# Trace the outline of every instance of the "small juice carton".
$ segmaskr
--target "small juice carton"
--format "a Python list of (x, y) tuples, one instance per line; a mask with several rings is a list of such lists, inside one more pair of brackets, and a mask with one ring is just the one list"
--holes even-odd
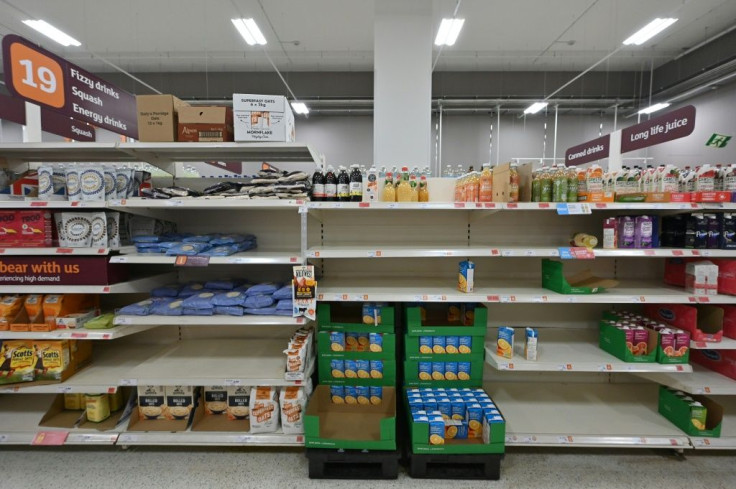
[(410, 412), (415, 413), (420, 410), (424, 410), (424, 406), (423, 401), (421, 398), (416, 397), (412, 397), (408, 399), (408, 401)]
[(471, 376), (471, 362), (458, 362), (458, 371), (457, 376), (458, 380), (470, 380)]
[(369, 363), (370, 372), (370, 377), (374, 379), (383, 379), (383, 373), (384, 365), (383, 360), (371, 360)]
[(458, 353), (463, 354), (470, 354), (472, 351), (472, 336), (462, 336), (458, 338), (459, 345), (458, 348)]
[(343, 360), (339, 359), (332, 359), (330, 362), (331, 372), (332, 378), (345, 378), (345, 364)]
[(356, 396), (358, 404), (365, 405), (370, 404), (370, 392), (368, 386), (356, 386)]
[(535, 328), (526, 327), (525, 332), (525, 344), (524, 351), (526, 360), (532, 361), (536, 361), (538, 358), (537, 352), (538, 340), (538, 330)]
[(383, 335), (380, 333), (369, 333), (368, 337), (369, 343), (369, 352), (381, 352), (383, 351), (382, 347), (383, 343)]
[(426, 354), (432, 354), (432, 346), (433, 337), (429, 336), (419, 336), (419, 353)]
[(330, 388), (331, 398), (332, 402), (338, 404), (345, 404), (345, 392), (343, 386), (331, 386)]
[(483, 443), (490, 443), (492, 434), (496, 428), (496, 427), (505, 422), (502, 416), (498, 415), (489, 414), (484, 416), (482, 431), (482, 437)]
[(469, 428), (469, 438), (479, 438), (482, 436), (483, 416), (483, 410), (479, 403), (474, 403), (466, 405), (466, 416)]
[(362, 360), (360, 359), (355, 361), (356, 365), (356, 372), (358, 378), (366, 379), (370, 378), (370, 360)]
[(420, 413), (414, 413), (413, 412), (412, 417), (414, 423), (428, 423), (429, 419), (426, 413), (418, 414)]
[(459, 371), (458, 362), (445, 362), (445, 380), (457, 380)]
[(363, 303), (362, 310), (363, 323), (367, 325), (377, 325), (381, 324), (381, 306), (376, 303)]
[(344, 386), (345, 392), (345, 403), (348, 404), (357, 404), (357, 390), (356, 386)]
[(675, 332), (675, 349), (681, 356), (686, 354), (689, 348), (691, 337), (689, 332), (678, 329)]
[(432, 339), (432, 352), (435, 354), (442, 354), (446, 353), (445, 346), (446, 348), (446, 341), (444, 336), (433, 336)]
[(466, 409), (466, 404), (462, 398), (450, 398), (451, 406), (451, 418), (455, 420), (459, 420), (461, 421), (465, 419)]
[(623, 326), (618, 329), (623, 330), (625, 335), (625, 340), (627, 348), (633, 355), (634, 351), (634, 330), (627, 326)]
[(433, 416), (429, 418), (429, 444), (434, 445), (440, 445), (444, 444), (445, 440), (445, 424), (444, 419), (440, 416)]
[(667, 328), (663, 328), (658, 331), (659, 335), (659, 343), (665, 355), (669, 357), (675, 356), (675, 334), (673, 330)]
[(474, 277), (475, 265), (471, 260), (466, 260), (459, 263), (458, 288), (461, 292), (470, 293), (474, 292)]
[(460, 345), (459, 336), (446, 336), (445, 339), (445, 352), (448, 354), (458, 354)]
[[(369, 351), (370, 340), (369, 337), (369, 333), (357, 333), (357, 350), (353, 351), (364, 352)], [(371, 333), (374, 334), (376, 333)]]
[(508, 327), (500, 327), (498, 331), (497, 344), (497, 355), (498, 355), (504, 358), (512, 358), (513, 354), (514, 340), (514, 328)]
[(706, 430), (707, 414), (707, 408), (703, 406), (700, 402), (694, 401), (689, 404), (690, 408), (690, 412), (691, 422), (694, 427), (699, 430)]
[(638, 327), (633, 330), (634, 337), (634, 341), (633, 350), (634, 355), (641, 356), (648, 354), (648, 330), (642, 327)]
[(437, 401), (439, 411), (444, 419), (447, 420), (451, 419), (452, 409), (452, 404), (449, 398), (438, 398)]
[(433, 392), (433, 396), (436, 398), (444, 398), (449, 399), (447, 392), (446, 392), (442, 389), (435, 389)]
[(370, 403), (374, 405), (379, 405), (382, 403), (383, 393), (383, 387), (379, 386), (371, 386), (369, 389), (370, 399)]
[(431, 380), (432, 378), (431, 371), (432, 373), (432, 362), (418, 362), (418, 376), (420, 380)]
[(436, 398), (432, 397), (427, 397), (423, 398), (423, 404), (424, 410), (428, 412), (437, 411), (438, 409), (438, 402)]
[(346, 378), (357, 378), (357, 364), (356, 360), (345, 359), (344, 362), (344, 372)]
[(346, 342), (345, 333), (341, 332), (336, 332), (334, 331), (329, 333), (330, 343), (330, 349), (333, 351), (340, 352), (345, 351)]
[(431, 362), (432, 373), (431, 374), (432, 380), (445, 380), (445, 362)]
[(457, 425), (456, 424), (457, 429), (457, 433), (455, 437), (455, 439), (467, 439), (468, 437), (469, 432), (468, 423), (464, 421)]

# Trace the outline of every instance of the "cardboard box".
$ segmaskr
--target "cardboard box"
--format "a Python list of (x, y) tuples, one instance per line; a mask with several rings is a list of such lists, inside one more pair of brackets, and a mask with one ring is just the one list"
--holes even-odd
[(736, 380), (736, 350), (719, 350), (697, 349), (693, 349), (691, 353), (692, 361), (701, 365), (709, 369), (732, 379)]
[[(455, 304), (425, 303), (420, 306), (409, 306), (405, 308), (406, 314), (407, 336), (419, 336), (434, 335), (485, 337), (487, 330), (488, 308), (481, 304)], [(447, 318), (453, 308), (457, 311), (452, 311), (454, 315), (451, 319)]]
[(732, 192), (717, 191), (712, 192), (695, 192), (693, 195), (693, 202), (713, 203), (730, 202), (732, 198)]
[(373, 319), (364, 318), (362, 304), (358, 303), (339, 302), (333, 303), (323, 302), (319, 302), (317, 306), (317, 312), (318, 326), (320, 331), (347, 331), (359, 333), (381, 332), (390, 333), (394, 333), (395, 317), (395, 308), (387, 305), (380, 308), (381, 323), (378, 325), (373, 325)]
[(51, 405), (38, 424), (42, 427), (92, 430), (101, 431), (108, 431), (114, 429), (119, 423), (130, 415), (132, 408), (133, 392), (132, 388), (120, 387), (125, 401), (125, 408), (111, 413), (110, 417), (101, 422), (92, 422), (88, 420), (84, 409), (76, 410), (66, 410), (64, 407), (64, 394), (60, 394), (55, 397)]
[(617, 280), (600, 278), (595, 276), (588, 270), (579, 273), (570, 277), (566, 278), (563, 272), (563, 262), (546, 259), (542, 259), (542, 286), (546, 288), (562, 294), (591, 294), (603, 292), (606, 289), (616, 287), (619, 283)]
[[(510, 173), (511, 163), (505, 163), (493, 167), (493, 202), (509, 202)], [(531, 188), (533, 165), (529, 163), (517, 165), (517, 172), (519, 176), (519, 202), (531, 202)]]
[(53, 242), (53, 220), (50, 212), (41, 210), (26, 210), (24, 211), (4, 211), (0, 212), (0, 247), (51, 247)]
[(305, 447), (310, 448), (389, 450), (397, 449), (396, 436), (396, 393), (394, 387), (383, 387), (383, 399), (381, 404), (336, 404), (331, 401), (330, 386), (318, 385), (315, 390), (308, 404), (304, 419), (305, 435)]
[[(63, 340), (5, 340), (0, 343), (0, 357), (3, 362), (1, 367), (3, 371), (13, 369), (13, 375), (9, 376), (0, 375), (0, 385), (18, 383), (22, 382), (25, 386), (40, 385), (45, 385), (63, 382), (85, 367), (91, 362), (92, 350), (91, 341)], [(52, 343), (68, 345), (69, 356), (65, 367), (57, 368), (49, 372), (44, 372), (43, 365), (39, 360), (36, 346), (40, 343), (48, 344)]]
[(722, 332), (723, 336), (734, 339), (736, 339), (736, 306), (724, 305), (718, 305), (718, 307), (724, 311), (723, 325)]
[(181, 142), (222, 142), (233, 141), (233, 113), (231, 108), (210, 106), (207, 107), (198, 106), (194, 107), (181, 107), (178, 112), (178, 135), (177, 140)]
[(717, 295), (718, 291), (719, 267), (712, 262), (705, 260), (686, 264), (685, 286), (686, 290), (697, 295)]
[(192, 420), (192, 431), (205, 431), (228, 432), (250, 432), (250, 422), (247, 417), (242, 419), (230, 419), (225, 411), (215, 414), (207, 414), (200, 401), (200, 405), (195, 410)]
[(732, 259), (718, 259), (711, 261), (718, 266), (718, 293), (721, 294), (736, 295), (736, 260)]
[(599, 347), (619, 359), (625, 362), (636, 363), (653, 363), (656, 361), (658, 342), (659, 340), (657, 331), (647, 329), (647, 355), (636, 355), (628, 348), (625, 332), (611, 325), (606, 321), (601, 321), (599, 327)]
[(189, 105), (172, 95), (136, 95), (138, 131), (139, 131), (138, 140), (142, 142), (172, 142), (176, 141), (178, 125), (178, 110)]
[(578, 202), (601, 203), (614, 202), (615, 198), (614, 192), (578, 192)]
[(285, 97), (281, 96), (246, 94), (233, 94), (234, 141), (253, 142), (291, 142), (295, 141), (295, 127), (294, 116), (289, 103)]
[(680, 329), (690, 332), (692, 341), (720, 342), (723, 334), (724, 310), (721, 306), (705, 305), (694, 306), (675, 304), (660, 305), (648, 304), (644, 306), (644, 314), (653, 319), (664, 322)]
[(722, 406), (707, 397), (696, 395), (690, 396), (696, 401), (701, 403), (707, 410), (707, 416), (704, 430), (697, 429), (691, 422), (691, 416), (690, 407), (687, 402), (680, 398), (674, 393), (664, 386), (660, 386), (658, 407), (659, 413), (669, 420), (685, 433), (691, 436), (708, 437), (720, 437), (724, 410)]

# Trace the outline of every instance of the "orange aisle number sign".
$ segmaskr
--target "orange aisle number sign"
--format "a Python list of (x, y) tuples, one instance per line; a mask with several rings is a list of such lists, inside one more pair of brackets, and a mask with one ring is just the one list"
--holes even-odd
[(24, 97), (55, 108), (62, 108), (65, 104), (65, 97), (64, 76), (62, 66), (56, 61), (20, 43), (13, 43), (10, 48), (10, 58), (13, 88)]

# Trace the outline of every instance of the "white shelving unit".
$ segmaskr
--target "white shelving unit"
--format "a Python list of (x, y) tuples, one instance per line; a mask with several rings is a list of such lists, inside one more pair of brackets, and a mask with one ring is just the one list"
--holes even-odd
[(132, 446), (154, 445), (159, 446), (245, 446), (304, 446), (304, 435), (284, 434), (279, 431), (272, 433), (211, 432), (195, 431), (189, 430), (182, 432), (171, 433), (167, 432), (126, 432), (119, 435), (117, 445)]
[[(634, 363), (624, 362), (604, 351), (598, 346), (598, 336), (595, 331), (553, 329), (544, 331), (538, 347), (538, 361), (527, 361), (523, 355), (523, 345), (515, 351), (512, 359), (504, 358), (496, 354), (495, 340), (486, 344), (486, 362), (498, 370), (533, 372), (668, 372), (676, 373), (692, 372), (692, 368), (689, 364), (669, 365), (654, 363)], [(494, 334), (490, 332), (489, 337), (495, 338)]]
[[(256, 264), (298, 264), (302, 262), (300, 252), (277, 252), (249, 251), (222, 257), (218, 257), (214, 256), (209, 258), (209, 265)], [(146, 264), (174, 265), (177, 257), (158, 254), (125, 254), (111, 257), (110, 262), (115, 263)]]
[(119, 315), (114, 318), (114, 324), (145, 327), (151, 327), (171, 325), (182, 326), (246, 326), (304, 325), (308, 322), (304, 317), (296, 318), (282, 316), (265, 316), (255, 315), (233, 316), (220, 315), (206, 316), (169, 316), (153, 315), (145, 316)]
[[(360, 202), (309, 202), (307, 205), (309, 209), (336, 209), (349, 210), (354, 209), (391, 210), (493, 210), (516, 211), (557, 211), (559, 205), (568, 205), (566, 204), (527, 202), (511, 203), (489, 202), (491, 203), (439, 202), (415, 203)], [(692, 210), (723, 209), (722, 204), (706, 204), (685, 202), (687, 203), (595, 203), (585, 204), (590, 211), (607, 210), (623, 211), (628, 210)]]
[(21, 256), (56, 256), (79, 255), (107, 255), (114, 251), (113, 249), (104, 247), (96, 247), (92, 248), (86, 247), (75, 248), (53, 247), (51, 248), (0, 248), (0, 255)]
[(59, 329), (48, 332), (18, 332), (4, 331), (0, 332), (0, 340), (9, 339), (39, 339), (50, 340), (73, 339), (96, 340), (111, 340), (120, 338), (148, 330), (156, 326), (147, 324), (130, 324), (113, 327), (109, 329)]
[(680, 374), (675, 375), (668, 373), (638, 373), (637, 375), (653, 381), (691, 394), (714, 395), (736, 395), (736, 380), (732, 379), (713, 371), (707, 369), (695, 363), (692, 373)]

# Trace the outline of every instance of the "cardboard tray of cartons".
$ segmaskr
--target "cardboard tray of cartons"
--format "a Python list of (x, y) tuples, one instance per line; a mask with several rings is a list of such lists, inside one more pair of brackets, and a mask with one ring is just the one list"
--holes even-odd
[(317, 342), (317, 350), (321, 357), (325, 358), (379, 360), (395, 358), (396, 344), (396, 335), (392, 333), (382, 333), (382, 340), (381, 351), (373, 351), (369, 349), (370, 345), (361, 346), (365, 351), (334, 351), (331, 349), (330, 332), (326, 331), (321, 331), (316, 334)]
[[(410, 360), (429, 361), (465, 362), (484, 358), (485, 348), (485, 336), (471, 336), (471, 342), (470, 353), (424, 353), (420, 351), (420, 345), (419, 336), (407, 336), (405, 338), (405, 359)], [(469, 336), (467, 335), (449, 335), (452, 336)]]
[(634, 355), (628, 348), (624, 331), (612, 326), (604, 321), (601, 321), (599, 328), (599, 347), (622, 361), (632, 363), (656, 363), (657, 351), (659, 339), (656, 331), (647, 329), (648, 337), (646, 355)]
[(450, 380), (420, 379), (419, 374), (419, 363), (448, 363), (442, 358), (442, 355), (437, 355), (433, 361), (426, 361), (406, 360), (404, 363), (404, 383), (406, 387), (437, 388), (477, 388), (482, 387), (483, 380), (484, 360), (484, 356), (477, 357), (463, 361), (470, 363), (470, 372), (469, 379), (463, 380)]
[(363, 322), (369, 318), (363, 318), (362, 313), (362, 303), (333, 303), (319, 302), (317, 308), (317, 320), (320, 331), (346, 331), (358, 333), (368, 333), (372, 332), (387, 333), (393, 333), (395, 325), (395, 311), (394, 307), (388, 306), (381, 307), (381, 321), (379, 325)]
[(690, 332), (692, 341), (701, 342), (720, 342), (723, 334), (724, 309), (718, 306), (705, 304), (693, 306), (677, 304), (648, 304), (644, 306), (644, 314), (653, 319), (664, 322), (677, 328)]
[(58, 394), (54, 399), (51, 405), (38, 424), (42, 427), (74, 429), (91, 429), (99, 431), (108, 431), (113, 429), (123, 421), (128, 418), (132, 411), (134, 404), (134, 390), (130, 388), (120, 387), (122, 391), (125, 402), (123, 408), (117, 411), (111, 413), (111, 416), (102, 422), (92, 422), (87, 419), (85, 410), (66, 410), (64, 407), (64, 394)]
[[(481, 304), (477, 304), (474, 309), (473, 325), (465, 325), (460, 320), (453, 322), (447, 320), (447, 306), (443, 304), (434, 304), (428, 303), (421, 307), (417, 306), (406, 307), (406, 314), (407, 336), (417, 337), (422, 336), (462, 336), (485, 337), (487, 330), (487, 307)], [(421, 308), (425, 308), (426, 316), (422, 321)]]
[(308, 404), (304, 419), (305, 435), (305, 447), (310, 448), (389, 450), (396, 450), (396, 392), (394, 387), (383, 387), (383, 401), (380, 405), (344, 404), (331, 403), (330, 386), (318, 385), (315, 390)]
[(270, 95), (240, 94), (235, 93), (233, 97), (234, 141), (251, 142), (295, 142), (295, 125), (294, 116), (289, 103), (286, 97)]
[(346, 377), (343, 372), (343, 377), (333, 377), (331, 363), (334, 358), (325, 357), (319, 354), (318, 360), (319, 383), (327, 385), (350, 386), (396, 386), (396, 368), (397, 364), (395, 359), (383, 359), (383, 371), (381, 377)]
[(189, 107), (185, 106), (178, 109), (178, 129), (177, 140), (181, 142), (224, 142), (233, 141), (233, 113), (231, 107), (203, 106)]
[[(226, 412), (219, 414), (206, 414), (203, 404), (195, 409), (192, 418), (192, 431), (221, 432), (250, 432), (250, 423), (249, 419), (238, 419), (232, 420), (228, 418)], [(204, 402), (202, 397), (200, 397), (200, 405)]]
[(127, 430), (129, 432), (147, 432), (151, 431), (160, 432), (178, 432), (185, 431), (196, 414), (198, 407), (196, 402), (188, 419), (179, 420), (157, 419), (153, 420), (149, 419), (141, 419), (137, 405), (131, 412), (129, 424)]
[(138, 131), (138, 140), (142, 142), (175, 142), (176, 140), (178, 125), (178, 109), (190, 105), (172, 95), (163, 95), (136, 95)]
[(616, 287), (619, 283), (617, 280), (600, 278), (593, 275), (591, 271), (587, 270), (566, 278), (563, 271), (563, 262), (546, 259), (542, 259), (542, 287), (552, 290), (561, 294), (591, 294), (603, 292), (606, 289)]
[(659, 398), (658, 409), (661, 414), (688, 435), (700, 437), (720, 437), (724, 410), (722, 406), (714, 401), (704, 396), (698, 395), (690, 395), (694, 400), (701, 403), (707, 410), (706, 429), (702, 430), (697, 429), (691, 422), (690, 407), (687, 403), (671, 392), (664, 386), (660, 386), (659, 391)]

